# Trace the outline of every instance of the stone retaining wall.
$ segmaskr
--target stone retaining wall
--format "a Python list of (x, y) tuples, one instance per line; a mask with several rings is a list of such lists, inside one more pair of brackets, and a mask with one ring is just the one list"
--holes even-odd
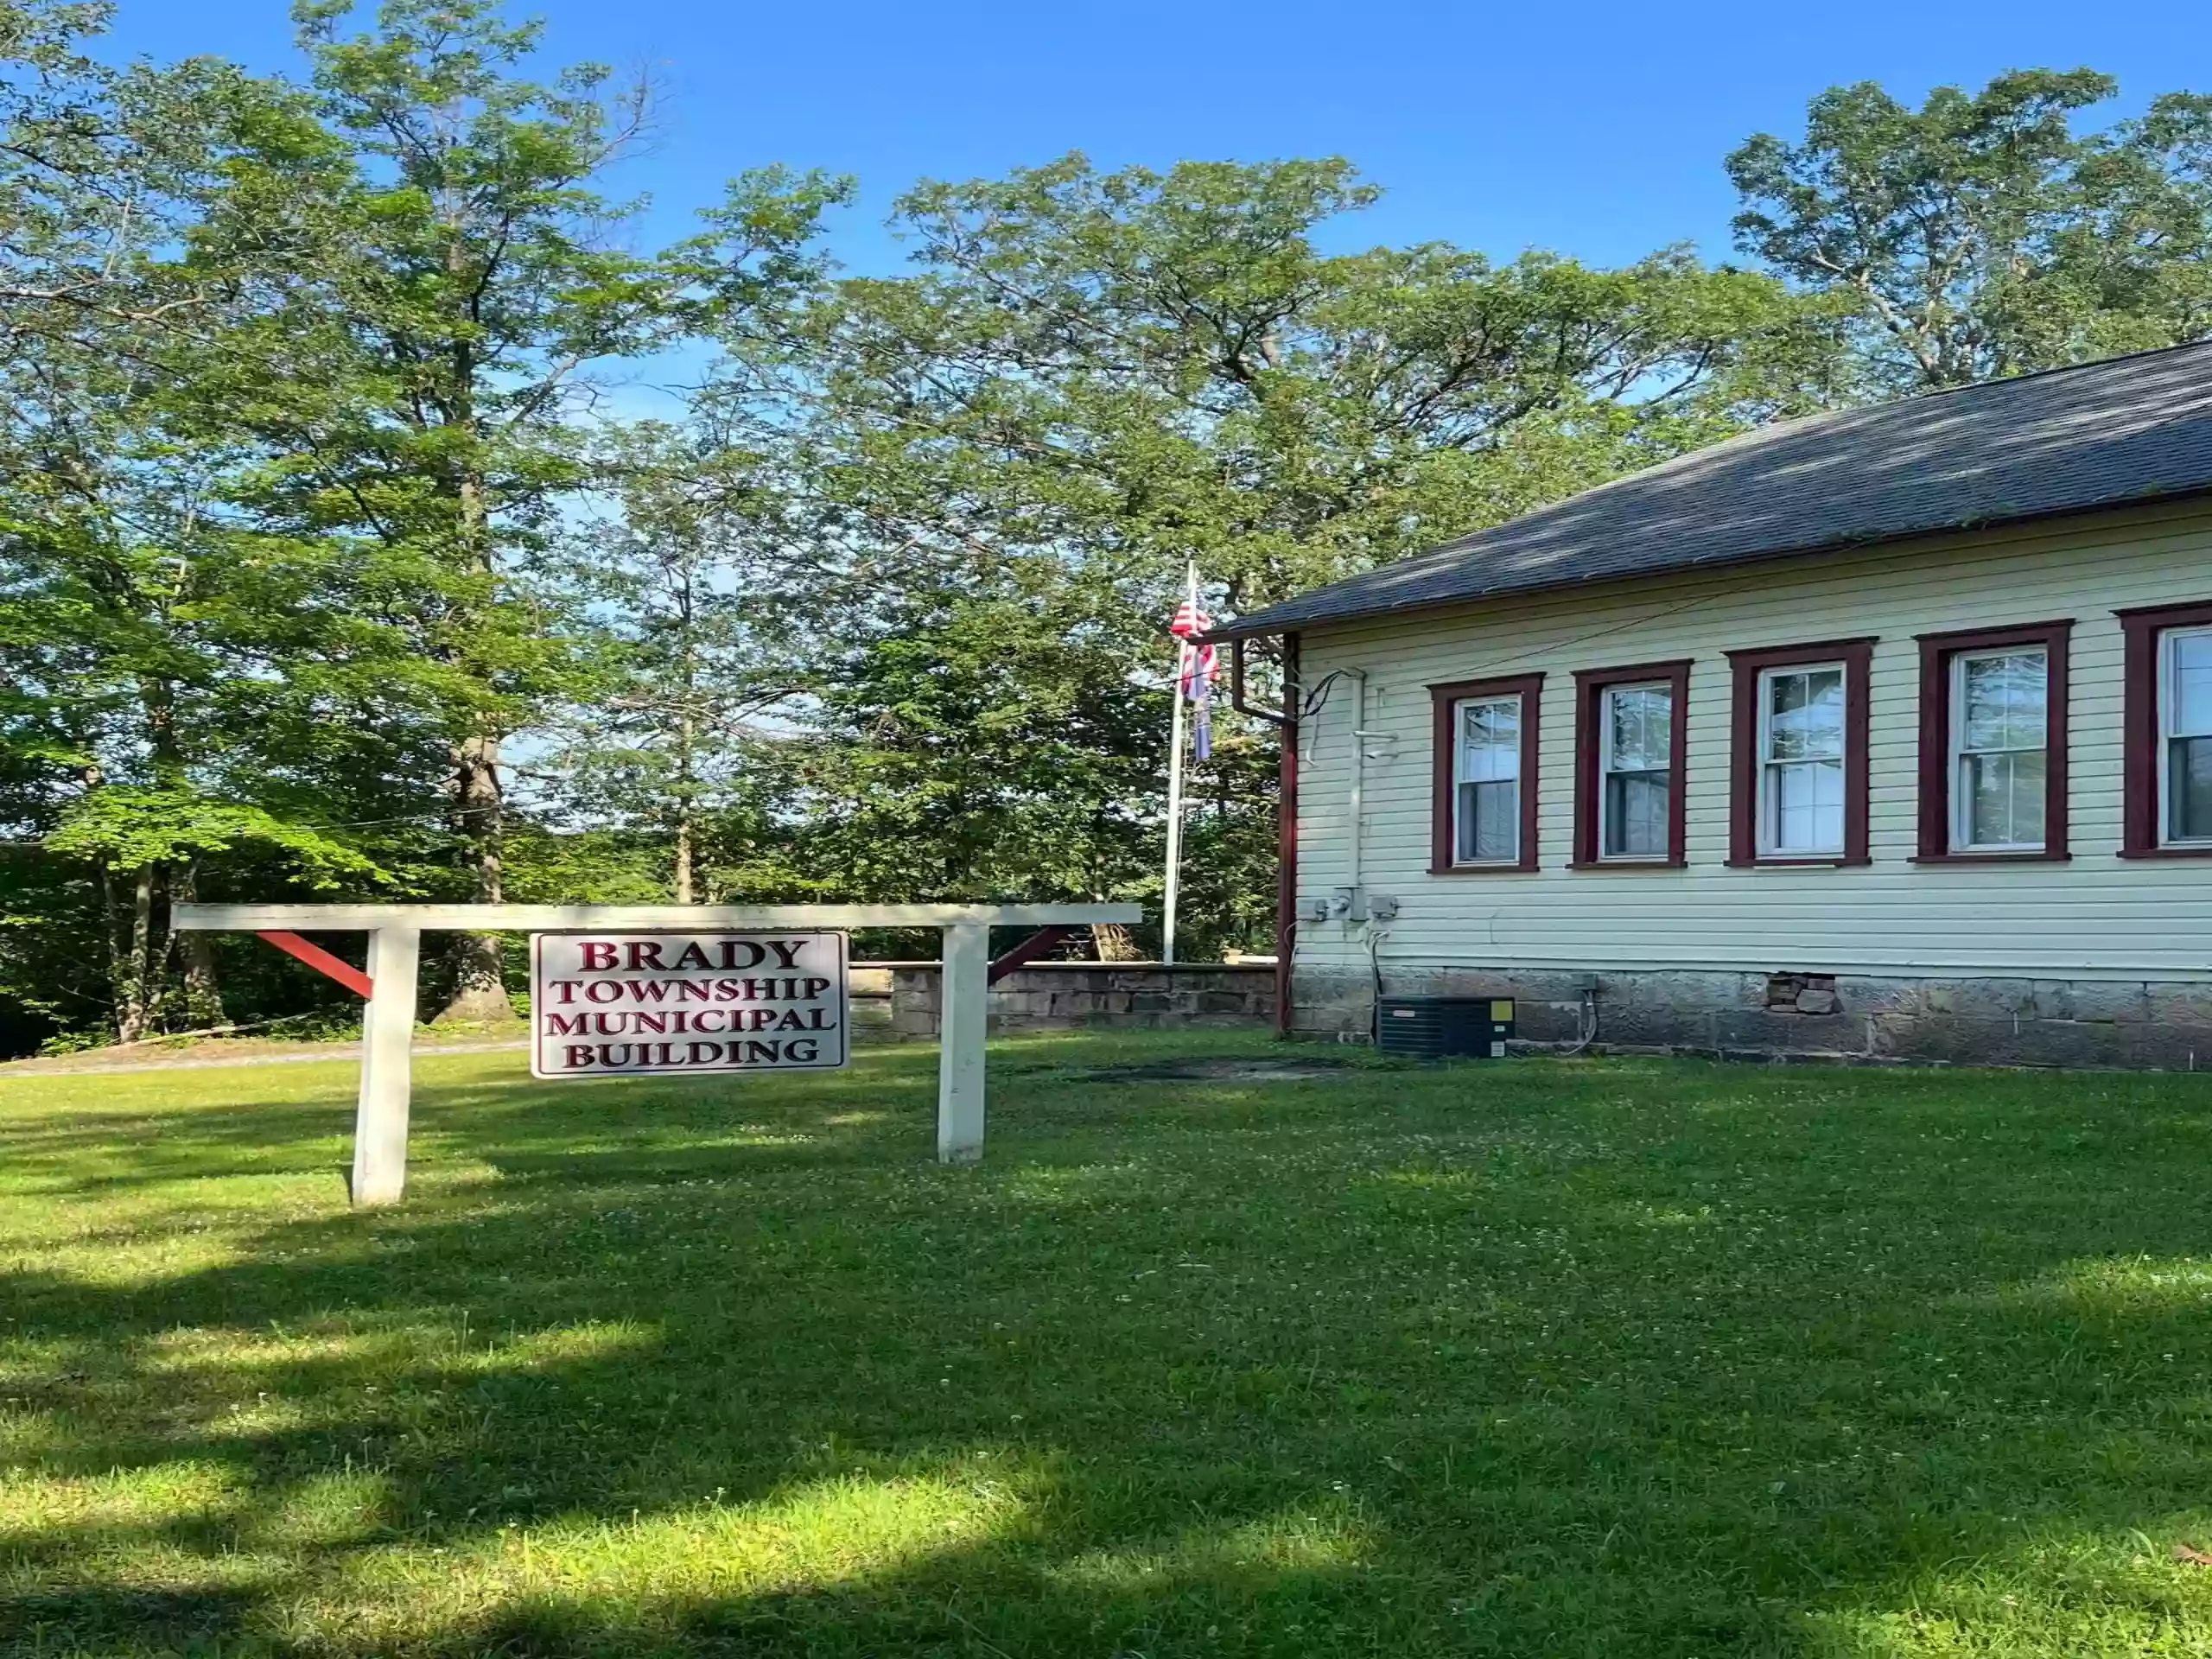
[[(1688, 1053), (1734, 1059), (1822, 1058), (1853, 1061), (2185, 1070), (2212, 1067), (2212, 985), (2194, 982), (2069, 981), (1996, 977), (1957, 979), (1681, 971), (1516, 972), (1385, 967), (1386, 994), (1516, 997), (1519, 1039), (1535, 1048), (1566, 1046), (1578, 1039), (1586, 990), (1595, 988), (1599, 1033), (1592, 1052)], [(1370, 1033), (1372, 982), (1364, 973), (1300, 971), (1294, 977), (1293, 1029), (1361, 1040)]]
[(849, 966), (849, 1018), (855, 1041), (887, 1040), (893, 1036), (892, 1001), (893, 969), (888, 964), (854, 963)]
[[(1048, 962), (1027, 964), (1007, 976), (990, 991), (990, 1027), (995, 1031), (1065, 1030), (1096, 1027), (1142, 1027), (1166, 1026), (1224, 1027), (1268, 1025), (1274, 1017), (1274, 966), (1266, 964)], [(855, 965), (853, 971), (853, 1021), (855, 1037), (923, 1038), (937, 1034), (939, 1019), (939, 963), (925, 962)]]

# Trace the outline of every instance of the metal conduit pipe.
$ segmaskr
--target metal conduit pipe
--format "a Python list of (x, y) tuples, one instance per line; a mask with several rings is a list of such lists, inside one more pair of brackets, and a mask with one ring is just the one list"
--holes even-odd
[(1353, 685), (1353, 702), (1349, 731), (1350, 766), (1348, 792), (1347, 849), (1348, 872), (1346, 885), (1356, 889), (1363, 886), (1363, 772), (1368, 676), (1363, 669), (1354, 668), (1339, 671)]

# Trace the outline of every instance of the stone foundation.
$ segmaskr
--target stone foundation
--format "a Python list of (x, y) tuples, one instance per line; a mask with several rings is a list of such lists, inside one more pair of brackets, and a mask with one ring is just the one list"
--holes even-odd
[[(1739, 1060), (1808, 1059), (2087, 1068), (2212, 1070), (2212, 984), (2150, 981), (2111, 982), (2005, 978), (1939, 979), (1793, 973), (1433, 969), (1387, 967), (1386, 994), (1516, 997), (1520, 1043), (1535, 1049), (1565, 1046), (1579, 1039), (1585, 992), (1594, 988), (1599, 1031), (1592, 1052), (1687, 1054)], [(1300, 969), (1294, 979), (1292, 1027), (1298, 1032), (1363, 1041), (1370, 1031), (1372, 981), (1364, 971)]]
[[(989, 1027), (994, 1032), (1067, 1030), (1092, 1027), (1247, 1027), (1271, 1024), (1274, 1009), (1274, 969), (1272, 964), (1046, 962), (1028, 964), (1007, 975), (990, 991)], [(910, 1039), (935, 1036), (939, 1029), (939, 964), (924, 962), (854, 966), (853, 1020), (855, 1033)], [(864, 976), (872, 990), (880, 975), (884, 986), (880, 1013), (862, 1011)]]

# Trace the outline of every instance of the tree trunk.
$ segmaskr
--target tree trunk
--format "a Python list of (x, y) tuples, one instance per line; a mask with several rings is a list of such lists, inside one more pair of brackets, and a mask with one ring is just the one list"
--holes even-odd
[(127, 922), (119, 930), (121, 948), (115, 974), (115, 1007), (118, 1041), (127, 1044), (140, 1041), (152, 1033), (155, 1013), (153, 936), (156, 871), (150, 864), (132, 872), (131, 901)]
[[(451, 475), (461, 563), (471, 571), (496, 580), (498, 563), (493, 543), (489, 494), (478, 446), (482, 437), (476, 418), (476, 378), (480, 367), (471, 337), (466, 300), (472, 265), (460, 218), (450, 218), (446, 262), (456, 327), (446, 346), (451, 377), (442, 412), (447, 433), (459, 439), (458, 463)], [(503, 789), (499, 772), (501, 738), (488, 711), (477, 713), (475, 729), (453, 749), (453, 794), (457, 828), (465, 845), (477, 904), (503, 902)], [(452, 951), (454, 991), (437, 1020), (506, 1020), (514, 1017), (505, 985), (502, 944), (497, 934), (457, 935)]]
[(695, 847), (693, 753), (695, 739), (694, 722), (688, 705), (679, 721), (678, 775), (677, 791), (673, 884), (675, 902), (684, 905), (695, 904)]
[[(190, 931), (181, 936), (184, 963), (184, 988), (188, 1025), (195, 1028), (207, 1028), (228, 1023), (221, 998), (213, 935), (200, 931)], [(170, 885), (172, 901), (189, 903), (197, 901), (196, 865), (188, 865), (177, 872)]]
[(101, 904), (108, 950), (108, 976), (111, 989), (111, 1019), (122, 1041), (132, 1040), (130, 1031), (143, 1023), (136, 1008), (129, 979), (130, 917), (117, 894), (117, 871), (104, 861), (99, 867)]
[(672, 569), (672, 590), (682, 643), (678, 657), (678, 692), (675, 838), (673, 884), (676, 903), (695, 904), (695, 815), (696, 794), (697, 632), (695, 582), (696, 551), (686, 543)]
[[(503, 798), (499, 772), (499, 738), (481, 730), (454, 747), (453, 785), (457, 827), (468, 849), (467, 857), (474, 880), (473, 902), (482, 904), (503, 903)], [(452, 955), (455, 980), (453, 995), (437, 1017), (438, 1020), (506, 1020), (515, 1016), (504, 982), (504, 958), (500, 938), (496, 933), (457, 935)]]
[(675, 902), (683, 905), (696, 904), (694, 869), (694, 830), (688, 803), (680, 808), (676, 832), (673, 883)]

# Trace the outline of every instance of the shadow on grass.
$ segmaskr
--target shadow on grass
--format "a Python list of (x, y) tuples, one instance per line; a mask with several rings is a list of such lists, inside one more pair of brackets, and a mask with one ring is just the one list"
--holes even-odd
[[(225, 1175), (267, 1137), (285, 1144), (249, 1172), (307, 1179), (328, 1127), (328, 1096), (194, 1110), (118, 1099), (101, 1109), (163, 1117), (158, 1138), (124, 1156), (85, 1126), (11, 1117), (4, 1357), (0, 1635), (32, 1651), (878, 1654), (1909, 1653), (1974, 1642), (2019, 1652), (2127, 1652), (2212, 1632), (2212, 1599), (2163, 1551), (2212, 1524), (2212, 1223), (2201, 1173), (2212, 1091), (2191, 1081), (1617, 1065), (1355, 1071), (1319, 1082), (1069, 1084), (1065, 1073), (1174, 1047), (1024, 1044), (997, 1068), (991, 1160), (979, 1171), (925, 1162), (935, 1080), (929, 1051), (880, 1051), (850, 1073), (767, 1085), (532, 1086), (474, 1061), (425, 1073), (410, 1204), (355, 1217), (327, 1192), (277, 1215)], [(40, 1224), (65, 1249), (140, 1238), (130, 1271), (26, 1258)], [(162, 1245), (195, 1228), (230, 1230), (183, 1266)]]

